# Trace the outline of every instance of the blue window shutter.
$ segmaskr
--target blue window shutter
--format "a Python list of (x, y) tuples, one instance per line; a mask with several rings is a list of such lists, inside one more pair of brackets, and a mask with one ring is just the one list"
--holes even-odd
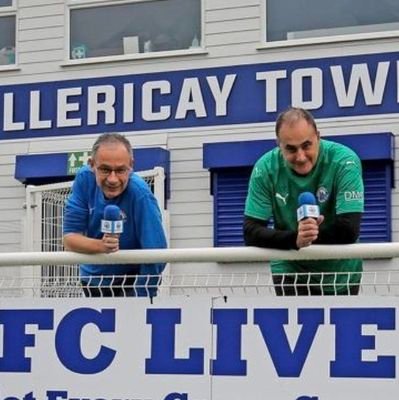
[(247, 195), (249, 178), (251, 173), (251, 168), (230, 168), (217, 170), (213, 177), (214, 211), (215, 220), (214, 227), (214, 240), (215, 246), (239, 246), (244, 245), (243, 236), (243, 220), (245, 201)]
[(362, 218), (360, 241), (373, 243), (380, 242), (387, 242), (391, 241), (391, 196), (392, 168), (391, 163), (384, 161), (365, 161), (363, 164), (363, 174), (365, 189), (365, 212)]
[[(226, 168), (214, 169), (213, 173), (214, 217), (214, 244), (219, 247), (228, 246), (239, 246), (244, 245), (242, 230), (244, 209), (250, 175), (252, 168)], [(391, 242), (391, 199), (392, 163), (384, 161), (363, 161), (363, 172), (365, 188), (365, 212), (362, 218), (360, 238), (360, 242)]]

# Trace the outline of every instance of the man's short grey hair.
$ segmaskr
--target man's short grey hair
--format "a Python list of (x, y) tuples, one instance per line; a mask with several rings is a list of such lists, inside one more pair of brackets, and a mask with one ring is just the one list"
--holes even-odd
[(132, 147), (129, 141), (124, 135), (117, 133), (105, 133), (101, 135), (100, 135), (92, 146), (91, 155), (91, 156), (94, 160), (99, 149), (101, 145), (107, 144), (123, 144), (128, 152), (132, 157), (133, 160), (133, 158)]
[(279, 114), (276, 121), (275, 130), (277, 137), (279, 137), (279, 133), (282, 125), (286, 123), (291, 124), (300, 120), (303, 119), (307, 121), (309, 125), (313, 126), (316, 133), (318, 131), (316, 123), (312, 114), (308, 111), (301, 108), (291, 107)]

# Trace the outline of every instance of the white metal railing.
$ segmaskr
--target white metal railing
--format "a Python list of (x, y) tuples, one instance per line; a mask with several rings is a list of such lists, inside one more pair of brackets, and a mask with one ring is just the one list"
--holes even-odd
[[(63, 275), (52, 274), (46, 275), (32, 273), (34, 266), (53, 265), (74, 265), (82, 263), (109, 263), (154, 263), (158, 262), (175, 263), (203, 263), (207, 262), (240, 263), (254, 262), (264, 262), (277, 259), (294, 260), (327, 259), (344, 258), (382, 259), (399, 257), (399, 243), (382, 243), (378, 244), (328, 245), (313, 245), (298, 251), (292, 250), (288, 251), (250, 247), (202, 248), (138, 250), (124, 250), (111, 254), (88, 255), (71, 252), (44, 252), (0, 253), (0, 297), (11, 296), (70, 297), (82, 297), (82, 290), (78, 273)], [(184, 294), (208, 294), (223, 295), (274, 294), (274, 285), (268, 268), (260, 273), (246, 273), (233, 265), (229, 274), (208, 273), (191, 273), (180, 275), (164, 274), (157, 295)], [(399, 268), (394, 270), (367, 271), (363, 272), (360, 294), (399, 295)], [(32, 266), (31, 273), (11, 274), (3, 274), (4, 267), (15, 267)], [(154, 276), (151, 284), (158, 286), (161, 280)], [(296, 274), (295, 279), (302, 274)]]
[[(109, 286), (102, 286), (101, 282), (87, 283), (92, 288), (98, 288), (100, 292), (105, 288), (119, 289), (123, 292), (148, 293), (148, 289), (158, 285), (158, 297), (164, 296), (183, 295), (188, 296), (192, 295), (223, 296), (275, 296), (275, 289), (271, 273), (268, 270), (264, 272), (255, 272), (245, 273), (241, 272), (219, 273), (182, 274), (146, 277), (142, 285), (134, 284), (130, 286), (122, 283), (114, 284), (112, 276), (105, 276), (101, 278), (110, 278)], [(58, 297), (68, 298), (83, 297), (83, 290), (78, 277), (61, 277), (32, 275), (26, 276), (0, 276), (0, 297), (43, 297), (47, 298)], [(363, 271), (359, 295), (399, 296), (399, 270)], [(309, 282), (297, 285), (302, 288), (311, 288), (315, 285), (311, 283), (309, 276), (316, 275), (320, 277), (321, 273), (306, 274)], [(288, 278), (300, 278), (303, 274), (284, 274)], [(153, 284), (147, 284), (151, 278)]]
[(372, 259), (394, 258), (399, 256), (399, 243), (379, 243), (373, 244), (327, 245), (315, 245), (299, 250), (281, 250), (252, 247), (191, 248), (177, 249), (122, 250), (111, 254), (97, 254), (93, 255), (70, 252), (33, 252), (11, 253), (1, 253), (0, 266), (71, 264), (89, 263), (95, 264), (153, 263), (164, 262), (168, 263), (197, 262), (263, 262), (273, 260), (301, 260), (324, 259), (349, 259), (353, 258)]

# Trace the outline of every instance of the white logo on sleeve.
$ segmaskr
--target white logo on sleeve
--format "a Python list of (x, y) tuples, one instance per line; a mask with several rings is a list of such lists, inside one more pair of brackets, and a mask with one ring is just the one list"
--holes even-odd
[(255, 166), (254, 172), (254, 176), (257, 177), (261, 177), (263, 174), (260, 168), (256, 167)]
[(345, 191), (344, 193), (344, 197), (345, 201), (362, 201), (364, 196), (363, 197), (363, 192), (359, 191)]

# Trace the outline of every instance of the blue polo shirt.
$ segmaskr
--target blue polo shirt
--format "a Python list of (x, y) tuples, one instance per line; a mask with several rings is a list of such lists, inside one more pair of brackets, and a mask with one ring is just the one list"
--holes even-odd
[[(161, 214), (156, 200), (149, 187), (145, 181), (135, 173), (131, 173), (127, 187), (119, 196), (111, 199), (106, 199), (101, 189), (97, 185), (94, 174), (88, 166), (84, 166), (78, 172), (74, 181), (71, 194), (66, 203), (64, 217), (64, 235), (70, 233), (79, 233), (91, 238), (102, 239), (101, 224), (105, 207), (111, 204), (119, 207), (123, 216), (124, 224), (123, 232), (120, 237), (120, 249), (152, 249), (167, 248), (167, 243), (162, 224)], [(147, 275), (160, 275), (165, 267), (164, 263), (152, 264), (82, 264), (80, 268), (81, 280), (88, 280), (95, 276)], [(110, 280), (101, 279), (102, 283), (109, 284)]]

